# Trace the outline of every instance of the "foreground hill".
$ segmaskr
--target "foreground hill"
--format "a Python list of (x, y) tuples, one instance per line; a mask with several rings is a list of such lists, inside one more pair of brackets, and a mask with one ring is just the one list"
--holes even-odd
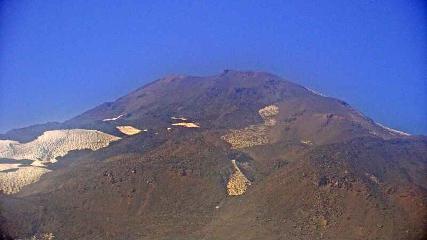
[[(208, 77), (170, 76), (157, 80), (113, 102), (103, 104), (63, 123), (54, 123), (15, 130), (1, 136), (2, 141), (22, 141), (21, 145), (32, 143), (47, 131), (73, 129), (96, 131), (114, 141), (103, 144), (101, 148), (78, 147), (41, 167), (49, 169), (33, 182), (20, 186), (19, 191), (1, 197), (2, 231), (13, 237), (26, 237), (51, 233), (59, 239), (423, 239), (427, 223), (427, 139), (422, 136), (412, 136), (377, 124), (342, 101), (320, 95), (308, 89), (267, 73), (253, 72), (225, 71), (218, 75)], [(37, 159), (23, 159), (8, 148), (8, 155), (3, 151), (3, 163), (19, 165), (23, 160), (33, 164)], [(80, 141), (92, 142), (89, 138), (79, 137)], [(0, 177), (11, 173), (0, 171)]]

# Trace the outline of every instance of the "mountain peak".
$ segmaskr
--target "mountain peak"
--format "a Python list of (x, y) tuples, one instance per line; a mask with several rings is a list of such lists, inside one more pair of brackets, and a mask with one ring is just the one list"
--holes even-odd
[(170, 74), (168, 75), (167, 75), (161, 78), (161, 81), (167, 83), (167, 82), (171, 82), (176, 80), (183, 79), (189, 76), (181, 74)]
[(268, 77), (272, 77), (279, 78), (279, 77), (275, 75), (268, 72), (262, 71), (241, 70), (232, 69), (226, 69), (218, 76), (222, 76), (247, 77), (263, 77), (261, 76)]

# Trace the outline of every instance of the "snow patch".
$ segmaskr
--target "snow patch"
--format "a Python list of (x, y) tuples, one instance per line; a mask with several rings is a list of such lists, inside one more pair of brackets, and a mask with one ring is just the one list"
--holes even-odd
[[(64, 130), (58, 130), (46, 131), (36, 139), (27, 143), (20, 143), (16, 141), (6, 140), (0, 140), (0, 157), (9, 160), (5, 163), (0, 163), (0, 190), (7, 194), (17, 193), (24, 186), (32, 183), (38, 181), (43, 174), (52, 171), (44, 167), (48, 164), (56, 162), (58, 158), (67, 155), (70, 151), (75, 150), (90, 149), (94, 151), (107, 146), (111, 142), (119, 140), (121, 138), (95, 130), (75, 129), (66, 129)], [(31, 164), (27, 163), (29, 159), (33, 162)]]
[(7, 151), (11, 149), (13, 145), (21, 144), (17, 141), (9, 140), (0, 140), (0, 156), (1, 158), (1, 153)]
[(64, 157), (69, 151), (87, 149), (96, 150), (108, 146), (110, 142), (119, 140), (121, 138), (95, 130), (77, 129), (65, 129), (63, 130), (53, 130), (44, 132), (43, 134), (36, 139), (27, 143), (20, 143), (15, 141), (5, 140), (0, 140), (0, 158), (4, 158), (20, 160), (25, 160), (23, 159), (45, 162), (51, 163), (56, 162), (58, 157)]
[(122, 117), (124, 115), (122, 114), (116, 117), (104, 119), (101, 121), (114, 121)]
[(264, 124), (259, 124), (251, 125), (243, 129), (232, 130), (227, 134), (220, 138), (224, 140), (231, 144), (233, 149), (237, 149), (250, 147), (259, 145), (263, 145), (267, 144), (271, 141), (268, 136), (268, 132), (272, 126), (275, 126), (277, 122), (276, 117), (279, 112), (279, 108), (275, 105), (269, 105), (257, 111), (264, 120)]
[(171, 117), (171, 119), (176, 120), (187, 121), (188, 119), (184, 117), (173, 117), (175, 116)]
[(38, 234), (34, 235), (30, 238), (26, 238), (26, 240), (52, 240), (56, 239), (53, 233), (41, 233), (43, 234)]
[(408, 136), (409, 136), (411, 135), (405, 132), (390, 128), (379, 123), (374, 123), (377, 125), (381, 127), (391, 133), (395, 135)]
[[(127, 135), (133, 135), (137, 134), (141, 132), (141, 130), (131, 126), (116, 126), (117, 129), (121, 132)], [(145, 129), (144, 131), (146, 131)]]
[(39, 167), (30, 166), (24, 167), (19, 168), (15, 171), (11, 172), (0, 172), (0, 191), (2, 191), (6, 194), (11, 194), (19, 192), (21, 188), (25, 186), (38, 181), (42, 175), (51, 171), (45, 168)]
[(231, 160), (233, 167), (233, 173), (229, 179), (227, 185), (227, 192), (229, 196), (239, 196), (245, 193), (248, 187), (251, 183), (241, 171), (239, 167), (237, 165), (235, 160)]
[(276, 125), (276, 119), (274, 118), (279, 112), (279, 108), (275, 105), (269, 105), (259, 110), (258, 112), (265, 122), (265, 125), (270, 126), (272, 126)]
[(306, 87), (304, 88), (309, 91), (310, 91), (310, 92), (323, 97), (327, 97), (327, 96), (321, 93)]
[(176, 126), (181, 126), (189, 128), (199, 128), (200, 126), (195, 123), (189, 122), (181, 122), (177, 123), (174, 123), (171, 125)]
[(301, 140), (301, 143), (307, 145), (313, 145), (313, 143), (309, 140)]
[[(170, 118), (173, 120), (179, 120), (183, 122), (177, 122), (170, 124), (173, 126), (180, 126), (190, 128), (198, 128), (200, 127), (197, 123), (191, 122), (185, 117), (176, 117), (174, 116)], [(171, 128), (168, 128), (168, 130), (171, 130)]]
[(5, 172), (9, 170), (16, 169), (18, 169), (22, 164), (18, 161), (15, 162), (17, 163), (0, 163), (0, 174), (3, 170)]

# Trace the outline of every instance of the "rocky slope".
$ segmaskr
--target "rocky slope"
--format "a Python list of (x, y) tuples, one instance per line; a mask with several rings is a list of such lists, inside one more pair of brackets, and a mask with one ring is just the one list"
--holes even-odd
[(10, 141), (24, 139), (30, 143), (43, 133), (39, 129), (92, 129), (122, 139), (96, 151), (74, 151), (65, 155), (56, 163), (48, 166), (52, 171), (41, 176), (40, 180), (24, 187), (14, 194), (1, 196), (2, 230), (13, 237), (26, 237), (51, 233), (59, 239), (423, 239), (427, 223), (427, 139), (422, 136), (411, 136), (379, 125), (342, 101), (317, 94), (310, 90), (268, 73), (225, 71), (218, 75), (206, 77), (184, 76), (170, 76), (155, 81), (113, 102), (103, 104), (63, 123), (13, 131), (1, 137)]

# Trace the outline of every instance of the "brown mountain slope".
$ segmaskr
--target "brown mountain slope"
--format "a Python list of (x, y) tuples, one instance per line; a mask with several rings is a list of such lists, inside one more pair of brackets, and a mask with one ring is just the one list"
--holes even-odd
[[(426, 142), (415, 142), (382, 141), (361, 138), (344, 144), (335, 144), (316, 148), (309, 151), (304, 158), (287, 164), (261, 180), (257, 184), (246, 196), (238, 201), (228, 201), (207, 228), (209, 239), (295, 239), (420, 239), (425, 236), (426, 216), (426, 188), (419, 186), (426, 181), (425, 167), (427, 158), (423, 157), (424, 164), (416, 161), (417, 157), (407, 157), (407, 151), (426, 156)], [(363, 153), (358, 152), (363, 149)]]
[[(59, 239), (422, 239), (425, 235), (427, 212), (427, 140), (423, 137), (408, 136), (379, 126), (342, 101), (318, 95), (300, 86), (266, 73), (226, 71), (219, 75), (208, 77), (173, 76), (160, 79), (113, 102), (101, 105), (61, 124), (60, 128), (89, 128), (120, 135), (123, 139), (95, 152), (81, 151), (70, 153), (48, 168), (54, 170), (46, 174), (37, 182), (23, 188), (19, 193), (1, 196), (3, 222), (1, 228), (13, 237), (28, 237), (37, 234), (52, 233)], [(128, 136), (115, 130), (117, 126), (131, 126), (146, 131)]]
[[(111, 103), (106, 103), (84, 113), (66, 122), (66, 124), (81, 125), (97, 122), (113, 117), (122, 116), (117, 122), (132, 123), (140, 127), (154, 126), (159, 127), (169, 125), (170, 116), (183, 116), (198, 121), (206, 128), (240, 128), (261, 120), (258, 114), (252, 114), (263, 107), (272, 103), (284, 103), (281, 112), (281, 117), (290, 121), (299, 116), (311, 116), (305, 121), (322, 121), (326, 120), (333, 121), (337, 120), (333, 114), (343, 117), (354, 124), (375, 132), (381, 136), (389, 134), (388, 132), (374, 124), (371, 120), (364, 117), (345, 103), (336, 99), (320, 96), (303, 87), (267, 73), (259, 72), (242, 72), (228, 70), (221, 74), (209, 77), (177, 76), (171, 76), (158, 80), (139, 89)], [(332, 114), (328, 116), (321, 116), (322, 113)]]
[[(113, 102), (105, 103), (61, 124), (55, 123), (43, 124), (11, 131), (4, 135), (0, 135), (0, 139), (9, 139), (21, 141), (28, 141), (35, 138), (44, 131), (48, 130), (66, 128), (81, 128), (102, 130), (109, 133), (120, 134), (114, 126), (130, 124), (141, 129), (166, 127), (170, 125), (170, 117), (186, 116), (186, 118), (199, 122), (206, 128), (242, 128), (252, 124), (263, 121), (256, 111), (272, 103), (281, 104), (280, 118), (290, 123), (294, 122), (298, 125), (303, 125), (293, 129), (303, 134), (312, 134), (328, 124), (339, 124), (342, 129), (333, 126), (329, 127), (335, 131), (347, 132), (352, 137), (360, 135), (375, 134), (381, 137), (389, 138), (399, 135), (381, 127), (352, 108), (344, 102), (333, 98), (325, 97), (315, 93), (310, 90), (271, 74), (262, 72), (245, 72), (226, 70), (222, 74), (206, 77), (184, 76), (169, 76), (155, 81), (120, 98)], [(338, 136), (330, 136), (331, 140)]]

